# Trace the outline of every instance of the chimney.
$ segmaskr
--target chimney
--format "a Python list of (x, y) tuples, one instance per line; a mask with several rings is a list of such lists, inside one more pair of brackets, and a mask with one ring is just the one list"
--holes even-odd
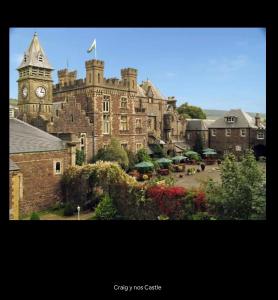
[(258, 128), (260, 126), (261, 122), (260, 116), (259, 113), (256, 113), (255, 120), (255, 124)]

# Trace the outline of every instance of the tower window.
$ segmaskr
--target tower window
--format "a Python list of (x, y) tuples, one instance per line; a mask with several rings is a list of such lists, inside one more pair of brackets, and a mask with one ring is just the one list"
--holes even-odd
[(127, 98), (123, 97), (121, 99), (121, 108), (126, 109), (127, 107)]
[(109, 108), (110, 104), (109, 106), (110, 98), (110, 97), (105, 95), (103, 99), (103, 112), (109, 112)]
[(134, 88), (134, 80), (132, 80), (132, 88)]
[(26, 62), (27, 61), (27, 57), (25, 53), (24, 58), (24, 62)]
[(89, 83), (93, 82), (92, 81), (92, 75), (93, 74), (89, 73)]
[(59, 114), (59, 111), (57, 109), (56, 111), (56, 115), (58, 118)]
[(43, 56), (44, 55), (40, 54), (38, 56), (38, 61), (43, 62)]
[(74, 118), (72, 113), (71, 116), (71, 122), (74, 122)]
[(100, 83), (100, 74), (98, 72), (98, 83)]

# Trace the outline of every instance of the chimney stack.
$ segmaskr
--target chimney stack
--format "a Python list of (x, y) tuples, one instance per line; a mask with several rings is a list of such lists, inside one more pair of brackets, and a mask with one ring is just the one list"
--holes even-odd
[(255, 120), (255, 124), (258, 128), (260, 126), (261, 122), (260, 116), (259, 113), (256, 113)]

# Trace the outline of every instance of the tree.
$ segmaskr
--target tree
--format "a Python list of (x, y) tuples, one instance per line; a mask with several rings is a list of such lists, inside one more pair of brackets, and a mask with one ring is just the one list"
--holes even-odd
[(145, 148), (143, 148), (139, 150), (138, 151), (136, 155), (138, 162), (149, 161), (151, 161), (151, 159)]
[(182, 117), (187, 118), (189, 117), (195, 119), (206, 119), (206, 115), (205, 113), (200, 107), (188, 105), (188, 103), (187, 102), (178, 107), (177, 110), (178, 112)]
[(241, 162), (237, 162), (235, 156), (231, 154), (225, 156), (224, 162), (221, 165), (221, 176), (222, 184), (218, 184), (214, 182), (210, 181), (206, 189), (210, 210), (219, 216), (224, 219), (265, 219), (265, 213), (266, 204), (265, 193), (265, 179), (262, 172), (259, 168), (252, 151), (248, 151), (243, 157)]
[(109, 220), (114, 219), (115, 215), (116, 215), (117, 211), (111, 199), (108, 195), (105, 195), (101, 200), (97, 207), (96, 206), (95, 213), (93, 219), (98, 220)]
[(128, 166), (129, 162), (127, 153), (121, 146), (121, 145), (117, 139), (113, 138), (112, 138), (110, 143), (106, 149), (100, 149), (97, 154), (94, 160), (113, 161), (115, 161), (119, 163), (122, 168), (126, 169)]
[(85, 161), (85, 155), (84, 151), (80, 150), (77, 149), (76, 152), (76, 164), (82, 166)]
[(202, 155), (203, 147), (203, 141), (201, 133), (200, 133), (198, 134), (197, 135), (197, 136), (194, 147), (193, 146), (193, 150), (201, 155)]
[(136, 163), (138, 162), (137, 159), (136, 155), (130, 150), (126, 150), (128, 158), (129, 164), (129, 169), (133, 169)]

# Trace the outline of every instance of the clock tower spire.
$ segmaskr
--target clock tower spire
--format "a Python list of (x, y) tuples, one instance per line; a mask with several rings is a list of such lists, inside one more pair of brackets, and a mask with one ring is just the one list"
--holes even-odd
[(25, 51), (23, 59), (20, 65), (17, 69), (19, 73), (18, 86), (18, 96), (19, 118), (29, 123), (32, 123), (32, 119), (36, 118), (38, 115), (42, 116), (46, 120), (50, 120), (52, 113), (52, 80), (51, 73), (53, 70), (47, 58), (43, 49), (40, 44), (37, 33), (35, 32), (29, 48)]

